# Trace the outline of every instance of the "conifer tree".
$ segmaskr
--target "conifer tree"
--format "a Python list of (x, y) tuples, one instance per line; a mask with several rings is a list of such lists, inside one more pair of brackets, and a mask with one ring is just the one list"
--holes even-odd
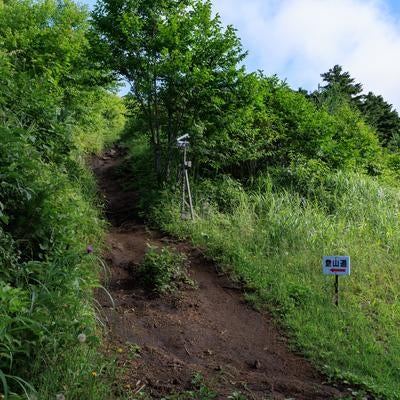
[(322, 87), (324, 93), (334, 92), (338, 93), (348, 100), (352, 104), (359, 108), (362, 100), (362, 94), (363, 88), (361, 83), (356, 83), (354, 78), (351, 77), (349, 72), (344, 72), (342, 67), (340, 65), (336, 65), (332, 68), (328, 70), (330, 71), (320, 74), (326, 84), (326, 85)]

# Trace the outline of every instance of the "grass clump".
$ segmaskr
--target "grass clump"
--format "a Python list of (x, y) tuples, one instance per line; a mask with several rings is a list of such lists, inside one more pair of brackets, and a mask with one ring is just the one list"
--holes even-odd
[(188, 260), (185, 254), (166, 248), (158, 248), (150, 245), (144, 257), (139, 266), (139, 270), (138, 270), (141, 282), (146, 288), (158, 294), (176, 294), (182, 286), (184, 284), (194, 285), (187, 273)]

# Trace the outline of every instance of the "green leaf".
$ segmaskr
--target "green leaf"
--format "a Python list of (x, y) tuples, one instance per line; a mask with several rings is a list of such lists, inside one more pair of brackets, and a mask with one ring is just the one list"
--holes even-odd
[(6, 375), (2, 372), (4, 371), (0, 370), (0, 381), (2, 382), (3, 388), (4, 393), (6, 397), (9, 395), (9, 388), (7, 382)]

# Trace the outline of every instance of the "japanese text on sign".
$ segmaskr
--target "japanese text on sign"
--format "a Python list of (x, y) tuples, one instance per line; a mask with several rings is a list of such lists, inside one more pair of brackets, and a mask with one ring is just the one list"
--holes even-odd
[(323, 256), (323, 273), (329, 275), (350, 275), (350, 256)]

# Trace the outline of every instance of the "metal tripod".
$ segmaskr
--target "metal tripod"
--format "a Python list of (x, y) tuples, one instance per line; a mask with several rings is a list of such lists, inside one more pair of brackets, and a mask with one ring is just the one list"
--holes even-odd
[(189, 180), (188, 171), (191, 167), (191, 161), (187, 161), (187, 146), (185, 145), (181, 147), (183, 147), (183, 158), (181, 178), (182, 180), (182, 196), (181, 211), (181, 215), (182, 219), (186, 219), (190, 218), (190, 219), (194, 220), (194, 214), (190, 184)]
[(177, 182), (181, 181), (182, 189), (181, 215), (181, 219), (194, 219), (194, 213), (191, 192), (188, 173), (189, 168), (191, 168), (191, 161), (187, 161), (187, 149), (189, 146), (189, 134), (185, 134), (176, 139), (176, 144), (178, 148), (183, 150), (183, 160), (181, 169), (180, 178)]

